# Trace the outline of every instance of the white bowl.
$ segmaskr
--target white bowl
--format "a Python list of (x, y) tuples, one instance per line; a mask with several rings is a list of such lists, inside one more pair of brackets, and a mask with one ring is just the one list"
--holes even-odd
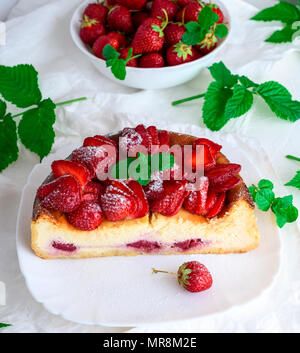
[(106, 67), (105, 61), (95, 56), (89, 47), (82, 42), (79, 35), (80, 26), (84, 9), (91, 0), (89, 0), (81, 4), (75, 11), (72, 17), (70, 25), (70, 30), (72, 38), (77, 47), (85, 54), (96, 68), (104, 75), (110, 79), (122, 85), (140, 89), (159, 89), (171, 87), (182, 84), (192, 79), (199, 74), (202, 69), (207, 67), (218, 60), (222, 60), (222, 51), (232, 33), (231, 22), (231, 17), (229, 12), (223, 1), (215, 0), (213, 2), (220, 6), (224, 14), (224, 18), (229, 24), (229, 32), (226, 38), (220, 42), (217, 48), (209, 54), (201, 58), (191, 62), (176, 66), (172, 66), (160, 68), (139, 68), (127, 67), (126, 70), (127, 74), (125, 80), (119, 80), (114, 77), (109, 68)]

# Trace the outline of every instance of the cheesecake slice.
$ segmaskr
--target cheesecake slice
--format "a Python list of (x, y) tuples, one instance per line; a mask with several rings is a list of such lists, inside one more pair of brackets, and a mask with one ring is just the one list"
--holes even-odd
[[(139, 126), (134, 129), (128, 128), (117, 134), (103, 137), (98, 135), (86, 139), (82, 147), (77, 150), (65, 161), (59, 161), (52, 163), (52, 172), (39, 189), (34, 204), (31, 225), (31, 245), (36, 255), (44, 259), (59, 258), (81, 258), (111, 256), (131, 256), (143, 254), (209, 254), (240, 253), (255, 249), (259, 244), (259, 235), (254, 214), (254, 204), (248, 189), (237, 171), (237, 165), (230, 163), (220, 151), (220, 146), (206, 139), (199, 139), (195, 137), (166, 131), (159, 131), (154, 127)], [(182, 146), (200, 144), (205, 146), (205, 174), (200, 191), (187, 191), (186, 181), (166, 180), (157, 179), (154, 173), (149, 184), (142, 186), (134, 180), (99, 181), (95, 173), (96, 163), (102, 155), (104, 143), (119, 149), (117, 142), (120, 136), (128, 138), (128, 144), (142, 144), (148, 148), (152, 144), (178, 145)]]

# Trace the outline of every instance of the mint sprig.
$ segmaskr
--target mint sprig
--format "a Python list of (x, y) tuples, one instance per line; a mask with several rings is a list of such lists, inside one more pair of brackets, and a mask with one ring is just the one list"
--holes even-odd
[(240, 117), (248, 112), (253, 105), (255, 96), (260, 96), (265, 102), (276, 116), (282, 119), (294, 122), (300, 119), (300, 102), (292, 99), (291, 93), (283, 86), (277, 82), (273, 81), (269, 81), (261, 84), (257, 84), (247, 77), (232, 74), (222, 61), (212, 65), (209, 69), (214, 81), (210, 83), (206, 92), (202, 94), (197, 95), (172, 102), (172, 105), (178, 105), (195, 99), (204, 98), (204, 102), (202, 112), (204, 124), (210, 129), (214, 131), (220, 130), (227, 124), (230, 119)]
[(293, 196), (289, 195), (281, 198), (279, 197), (276, 198), (273, 190), (274, 186), (272, 182), (266, 179), (259, 180), (258, 186), (252, 185), (248, 188), (254, 201), (259, 209), (263, 211), (268, 211), (270, 208), (276, 217), (277, 225), (281, 228), (287, 223), (291, 223), (297, 220), (298, 216), (298, 212), (297, 208), (293, 204)]
[(152, 155), (147, 156), (142, 153), (138, 153), (138, 155), (136, 158), (132, 157), (128, 157), (128, 158), (120, 161), (113, 166), (110, 172), (111, 176), (115, 179), (123, 179), (134, 178), (139, 184), (143, 185), (147, 185), (150, 181), (151, 177), (151, 173), (157, 171), (163, 171), (171, 169), (175, 163), (175, 159), (173, 155), (169, 153), (159, 153)]
[[(0, 95), (7, 101), (13, 104), (19, 108), (30, 108), (13, 116), (7, 110), (7, 105), (5, 101), (0, 98), (0, 173), (18, 159), (18, 136), (25, 147), (36, 154), (42, 159), (50, 153), (54, 141), (55, 133), (53, 127), (55, 120), (55, 108), (61, 105), (68, 104), (86, 99), (86, 97), (76, 99), (55, 104), (50, 98), (42, 100), (42, 94), (39, 88), (38, 81), (38, 73), (32, 65), (24, 64), (11, 67), (0, 65)], [(13, 118), (21, 117), (18, 125)]]
[(191, 21), (185, 24), (186, 31), (182, 38), (182, 43), (189, 45), (196, 45), (201, 43), (208, 34), (213, 35), (217, 37), (222, 38), (226, 37), (228, 33), (228, 29), (225, 24), (216, 24), (220, 17), (214, 12), (213, 12), (210, 6), (205, 6), (200, 12), (198, 16), (198, 21)]
[(126, 76), (126, 66), (129, 61), (136, 58), (142, 56), (140, 55), (133, 56), (133, 52), (132, 48), (129, 49), (127, 58), (125, 59), (121, 59), (119, 58), (120, 54), (118, 51), (109, 44), (107, 44), (103, 49), (103, 55), (106, 60), (106, 67), (110, 67), (112, 73), (116, 78), (120, 80), (124, 80)]
[[(299, 191), (300, 189), (300, 170), (298, 171), (297, 171), (295, 176), (287, 183), (286, 182), (285, 186), (289, 186), (297, 188)], [(300, 162), (300, 158), (294, 156), (288, 155), (285, 157), (288, 158), (288, 159)]]
[(285, 1), (281, 1), (274, 6), (265, 9), (261, 11), (251, 18), (252, 20), (259, 21), (269, 22), (274, 21), (279, 21), (285, 26), (280, 30), (278, 30), (271, 34), (271, 36), (264, 41), (272, 43), (283, 43), (292, 42), (299, 34), (299, 26), (297, 22), (300, 21), (300, 11), (299, 6), (290, 3)]

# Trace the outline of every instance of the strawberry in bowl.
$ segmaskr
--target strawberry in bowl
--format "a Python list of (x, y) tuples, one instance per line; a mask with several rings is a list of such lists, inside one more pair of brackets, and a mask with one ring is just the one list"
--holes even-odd
[(204, 68), (212, 64), (228, 40), (230, 33), (230, 15), (224, 3), (217, 0), (213, 3), (196, 0), (177, 1), (165, 0), (156, 0), (149, 2), (142, 0), (116, 0), (113, 4), (109, 2), (103, 4), (97, 3), (92, 4), (86, 3), (80, 5), (73, 15), (71, 22), (71, 35), (76, 45), (89, 59), (98, 70), (107, 77), (126, 86), (144, 89), (159, 89), (179, 85), (193, 78)]

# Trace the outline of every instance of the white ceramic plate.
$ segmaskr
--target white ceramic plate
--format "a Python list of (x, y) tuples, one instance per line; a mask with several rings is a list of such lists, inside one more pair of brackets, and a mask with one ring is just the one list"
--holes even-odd
[[(273, 219), (269, 213), (257, 212), (258, 224), (261, 235), (261, 243), (258, 249), (245, 254), (219, 255), (138, 256), (130, 258), (122, 257), (112, 257), (95, 259), (63, 260), (43, 260), (34, 255), (30, 247), (30, 222), (33, 202), (37, 188), (49, 173), (51, 160), (65, 158), (74, 147), (70, 146), (45, 159), (43, 163), (34, 168), (23, 191), (17, 223), (17, 249), (21, 271), (24, 275), (29, 289), (36, 300), (42, 303), (49, 312), (62, 315), (66, 319), (81, 323), (114, 326), (136, 326), (196, 318), (226, 310), (254, 299), (270, 286), (279, 269), (280, 259), (280, 247), (279, 234)], [(256, 182), (262, 177), (258, 169), (270, 166), (262, 150), (257, 155), (248, 143), (232, 135), (213, 135), (213, 139), (224, 146), (223, 151), (231, 160), (243, 164), (242, 175), (247, 183)], [(213, 287), (207, 291), (195, 294), (186, 291), (180, 287), (173, 276), (160, 274), (152, 275), (150, 268), (154, 267), (175, 272), (184, 261), (197, 260), (206, 265), (211, 272), (214, 280)]]

